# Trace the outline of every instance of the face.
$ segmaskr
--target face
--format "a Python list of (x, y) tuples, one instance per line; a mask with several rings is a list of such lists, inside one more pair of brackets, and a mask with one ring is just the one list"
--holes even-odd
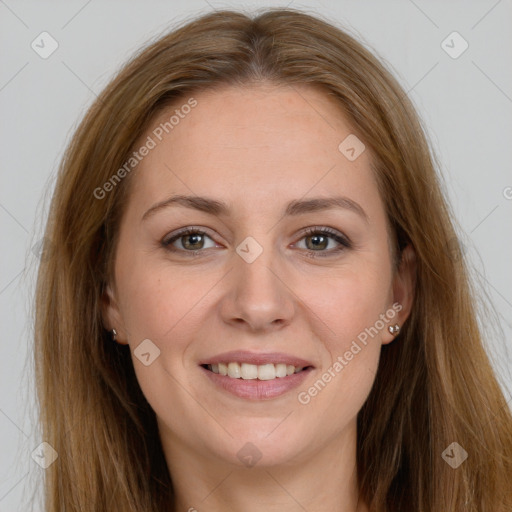
[[(302, 463), (354, 432), (356, 417), (373, 385), (382, 344), (394, 341), (388, 326), (403, 323), (410, 309), (410, 274), (407, 268), (394, 272), (385, 212), (372, 171), (370, 149), (363, 149), (336, 103), (322, 92), (308, 86), (258, 86), (224, 87), (192, 95), (191, 108), (184, 108), (188, 98), (161, 113), (141, 140), (141, 145), (151, 138), (155, 143), (133, 172), (129, 201), (120, 228), (114, 275), (104, 307), (105, 324), (118, 331), (118, 342), (129, 344), (136, 374), (142, 390), (156, 414), (163, 443), (209, 459), (241, 464), (246, 454), (260, 459), (258, 464)], [(166, 132), (160, 127), (174, 114), (180, 118)]]

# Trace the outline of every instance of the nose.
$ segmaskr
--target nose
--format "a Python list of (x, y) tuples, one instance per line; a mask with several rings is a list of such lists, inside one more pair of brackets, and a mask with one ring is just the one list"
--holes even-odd
[(270, 249), (266, 248), (251, 264), (235, 253), (232, 258), (234, 267), (227, 277), (227, 292), (223, 299), (220, 311), (225, 322), (252, 332), (263, 332), (281, 329), (290, 323), (296, 310), (294, 295), (283, 270), (282, 265), (278, 265), (277, 255)]

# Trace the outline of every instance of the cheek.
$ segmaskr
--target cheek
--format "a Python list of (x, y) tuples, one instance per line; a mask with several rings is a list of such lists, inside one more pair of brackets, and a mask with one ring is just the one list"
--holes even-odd
[(124, 266), (124, 270), (119, 280), (123, 285), (120, 290), (122, 313), (125, 322), (130, 344), (136, 343), (142, 339), (149, 338), (158, 343), (164, 344), (169, 337), (173, 338), (173, 345), (177, 344), (176, 337), (192, 317), (196, 317), (201, 310), (201, 300), (213, 285), (213, 279), (203, 274), (201, 278), (197, 278), (179, 270), (172, 271), (165, 263), (151, 263), (151, 259), (139, 261), (135, 258)]
[(313, 381), (298, 391), (297, 402), (303, 406), (301, 410), (303, 421), (307, 422), (313, 417), (322, 417), (326, 425), (332, 425), (329, 429), (331, 434), (341, 431), (357, 414), (363, 405), (373, 385), (379, 362), (381, 347), (381, 336), (391, 320), (386, 320), (386, 293), (374, 280), (358, 279), (354, 278), (332, 283), (333, 287), (329, 295), (330, 303), (326, 303), (318, 309), (328, 323), (327, 336), (322, 339), (325, 350), (325, 355)]
[[(189, 354), (188, 349), (198, 337), (197, 332), (199, 326), (204, 324), (205, 307), (207, 300), (202, 301), (215, 282), (206, 276), (201, 280), (181, 272), (172, 271), (158, 264), (151, 265), (147, 262), (127, 266), (128, 271), (122, 276), (124, 285), (119, 294), (123, 297), (122, 314), (125, 322), (134, 368), (138, 382), (147, 400), (159, 415), (167, 416), (172, 396), (173, 408), (184, 414), (183, 404), (187, 404), (191, 397), (185, 391), (190, 387), (187, 383), (187, 375), (184, 370)], [(141, 353), (150, 353), (149, 361), (145, 361), (139, 357)], [(144, 346), (148, 347), (143, 352), (138, 348)]]
[[(375, 324), (390, 305), (389, 298), (391, 287), (391, 274), (389, 266), (384, 262), (365, 260), (364, 264), (356, 265), (338, 272), (333, 272), (321, 280), (317, 280), (315, 288), (311, 286), (303, 289), (302, 295), (327, 326), (329, 348), (337, 352), (344, 351), (346, 346), (361, 333)], [(380, 339), (382, 327), (379, 322), (379, 333), (374, 338)]]
[(334, 416), (340, 412), (351, 417), (360, 409), (369, 393), (377, 371), (380, 355), (382, 336), (396, 315), (388, 302), (391, 276), (387, 263), (375, 260), (373, 265), (368, 264), (363, 267), (338, 274), (327, 282), (308, 292), (304, 289), (305, 300), (328, 328), (323, 329), (324, 336), (322, 340), (326, 353), (313, 386), (300, 390), (303, 394), (298, 396), (299, 402), (305, 405), (309, 404), (320, 413), (328, 404), (335, 405)]
[[(380, 347), (375, 346), (363, 347), (360, 343), (358, 347), (352, 346), (338, 355), (328, 367), (322, 369), (308, 387), (300, 390), (297, 396), (298, 408), (296, 419), (306, 424), (316, 423), (315, 418), (322, 418), (322, 423), (318, 427), (324, 439), (337, 435), (350, 425), (354, 420), (363, 406), (370, 392), (374, 382), (380, 355)], [(350, 353), (351, 360), (346, 356)]]

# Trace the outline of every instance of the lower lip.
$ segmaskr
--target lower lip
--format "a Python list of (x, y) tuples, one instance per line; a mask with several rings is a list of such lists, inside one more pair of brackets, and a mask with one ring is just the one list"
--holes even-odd
[(215, 385), (232, 394), (241, 398), (253, 400), (265, 400), (278, 397), (286, 393), (299, 386), (313, 369), (310, 367), (298, 373), (295, 373), (289, 376), (267, 380), (251, 379), (253, 380), (236, 379), (215, 373), (200, 366), (200, 368)]

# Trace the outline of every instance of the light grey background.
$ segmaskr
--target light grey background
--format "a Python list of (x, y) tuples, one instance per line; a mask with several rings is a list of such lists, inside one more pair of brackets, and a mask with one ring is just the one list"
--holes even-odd
[[(31, 335), (31, 302), (38, 259), (31, 248), (41, 239), (47, 203), (59, 160), (74, 128), (91, 102), (125, 60), (143, 43), (171, 28), (183, 18), (221, 8), (284, 6), (282, 2), (150, 1), (71, 1), (49, 2), (0, 0), (0, 113), (0, 158), (1, 178), (0, 201), (1, 250), (0, 299), (2, 336), (0, 347), (0, 512), (30, 509), (25, 502), (43, 470), (29, 456), (40, 442), (35, 421), (36, 411), (32, 390)], [(482, 316), (490, 355), (508, 399), (512, 396), (511, 360), (512, 274), (511, 219), (512, 215), (512, 2), (504, 0), (458, 1), (345, 1), (326, 0), (307, 3), (292, 1), (288, 5), (323, 14), (377, 51), (392, 69), (420, 111), (446, 181), (446, 190), (461, 228), (460, 235), (477, 281), (477, 289), (488, 309)], [(49, 32), (60, 46), (48, 59), (42, 59), (30, 46), (43, 30)], [(440, 45), (455, 30), (470, 44), (464, 53), (454, 60)], [(445, 44), (457, 52), (462, 41), (450, 37)], [(492, 329), (493, 315), (497, 315), (498, 329)]]

